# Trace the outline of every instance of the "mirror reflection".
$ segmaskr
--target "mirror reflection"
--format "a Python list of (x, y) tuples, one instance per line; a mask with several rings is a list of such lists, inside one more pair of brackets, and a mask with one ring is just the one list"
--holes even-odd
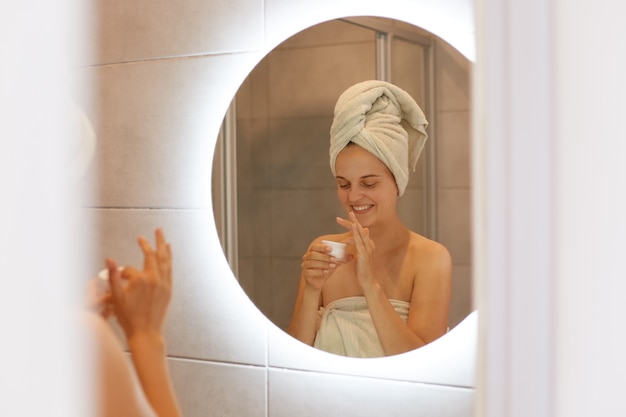
[(298, 287), (302, 258), (312, 240), (321, 235), (344, 232), (334, 218), (347, 215), (337, 199), (336, 183), (328, 164), (328, 140), (335, 101), (346, 88), (360, 81), (377, 78), (390, 81), (404, 89), (419, 103), (429, 122), (429, 139), (404, 194), (397, 202), (400, 219), (410, 229), (447, 247), (452, 257), (452, 293), (448, 324), (451, 329), (472, 310), (471, 295), (470, 179), (469, 175), (470, 63), (446, 43), (421, 29), (398, 21), (376, 18), (353, 18), (327, 22), (307, 29), (284, 42), (262, 60), (241, 86), (224, 126), (223, 133), (229, 140), (219, 141), (214, 165), (214, 208), (223, 246), (232, 268), (242, 287), (258, 308), (279, 327), (286, 330), (290, 322)]

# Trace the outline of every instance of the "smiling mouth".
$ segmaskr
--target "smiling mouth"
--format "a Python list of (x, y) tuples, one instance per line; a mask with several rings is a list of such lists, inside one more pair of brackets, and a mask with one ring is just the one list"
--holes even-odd
[(372, 205), (353, 205), (352, 208), (356, 215), (357, 214), (362, 213), (374, 206)]

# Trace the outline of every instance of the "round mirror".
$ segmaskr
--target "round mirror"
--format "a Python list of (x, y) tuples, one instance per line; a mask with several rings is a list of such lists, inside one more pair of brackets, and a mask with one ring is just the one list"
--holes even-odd
[(213, 168), (213, 203), (217, 226), (226, 256), (240, 284), (255, 305), (278, 327), (285, 330), (289, 324), (298, 286), (302, 256), (313, 239), (322, 234), (344, 232), (335, 222), (335, 216), (346, 216), (336, 198), (336, 183), (330, 171), (328, 159), (329, 132), (336, 100), (346, 88), (360, 81), (376, 78), (392, 82), (411, 94), (424, 111), (429, 122), (427, 145), (399, 203), (400, 215), (407, 228), (446, 245), (453, 259), (452, 295), (448, 327), (453, 328), (472, 311), (471, 276), (470, 83), (471, 62), (441, 39), (413, 25), (385, 18), (360, 17), (329, 21), (306, 29), (280, 44), (257, 65), (239, 89), (227, 115), (218, 141)]

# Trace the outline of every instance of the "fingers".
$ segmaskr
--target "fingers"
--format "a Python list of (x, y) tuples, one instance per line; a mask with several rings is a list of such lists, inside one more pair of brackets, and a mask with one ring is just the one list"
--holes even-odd
[(336, 217), (336, 222), (341, 226), (347, 229), (348, 230), (352, 230), (352, 224), (353, 222), (349, 220), (341, 218), (342, 217)]
[(328, 253), (332, 251), (331, 247), (324, 244), (313, 244), (305, 254), (302, 259), (309, 258), (318, 257), (319, 259), (323, 259), (328, 256)]
[(146, 271), (156, 269), (158, 268), (157, 263), (156, 256), (150, 244), (145, 237), (140, 236), (136, 239), (144, 255), (144, 264), (143, 269)]
[[(157, 279), (161, 278), (168, 283), (171, 282), (171, 274), (172, 270), (171, 263), (171, 248), (170, 244), (166, 242), (164, 235), (161, 229), (155, 230), (156, 244), (155, 250), (144, 236), (138, 236), (137, 241), (144, 256), (143, 272), (131, 267), (125, 267), (122, 275), (125, 279), (132, 280), (143, 274), (149, 279)], [(111, 258), (106, 261), (110, 277), (113, 273), (118, 274), (117, 265)]]
[(323, 244), (313, 244), (309, 249), (302, 257), (304, 266), (306, 262), (306, 266), (313, 267), (326, 268), (330, 265), (332, 266), (339, 261), (336, 257), (332, 256), (329, 252), (333, 251), (331, 247)]
[[(353, 236), (359, 235), (358, 236), (364, 244), (369, 241), (369, 229), (362, 226), (356, 217), (356, 215), (352, 212), (350, 212), (349, 215), (352, 220), (352, 224)], [(353, 233), (356, 231), (358, 233)]]
[(360, 232), (359, 227), (355, 222), (352, 226), (354, 244), (357, 250), (357, 253), (363, 253), (365, 249), (365, 244), (364, 246), (363, 238)]
[(337, 260), (328, 253), (333, 249), (325, 244), (313, 244), (303, 256), (303, 261), (301, 264), (303, 275), (310, 284), (317, 288), (321, 286), (323, 282), (331, 276), (337, 265)]
[(357, 225), (357, 229), (360, 231), (364, 230), (363, 229), (362, 225), (361, 225), (356, 216), (354, 213), (355, 212), (350, 212), (349, 215), (351, 222), (350, 221), (353, 230), (355, 225), (356, 227)]
[(334, 257), (327, 256), (327, 259), (304, 258), (301, 264), (301, 268), (309, 270), (330, 270), (336, 268), (336, 262), (333, 262)]
[(360, 231), (364, 229), (358, 220), (354, 212), (350, 212), (349, 215), (350, 220), (344, 219), (340, 217), (336, 217), (336, 222), (340, 225), (349, 230), (352, 231), (355, 224), (359, 227)]
[(125, 267), (121, 273), (121, 277), (126, 280), (130, 282), (130, 281), (134, 281), (138, 279), (142, 276), (142, 271), (139, 270), (131, 266), (127, 266), (129, 267)]
[(166, 242), (163, 230), (159, 228), (155, 230), (156, 249), (153, 248), (145, 237), (139, 236), (137, 240), (140, 247), (144, 255), (144, 272), (146, 272), (150, 278), (158, 279), (159, 278), (163, 280), (167, 285), (171, 285), (172, 279), (171, 252), (171, 248), (170, 244)]
[(157, 263), (159, 270), (160, 275), (166, 283), (171, 284), (172, 279), (171, 252), (171, 248), (170, 244), (166, 242), (164, 234), (162, 229), (158, 228), (155, 232), (156, 244), (156, 257)]

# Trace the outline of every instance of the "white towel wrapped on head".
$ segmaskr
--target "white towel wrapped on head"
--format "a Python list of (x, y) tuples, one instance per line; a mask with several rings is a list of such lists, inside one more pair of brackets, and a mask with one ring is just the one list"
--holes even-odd
[(359, 83), (347, 89), (339, 98), (335, 107), (334, 117), (330, 133), (330, 164), (333, 175), (336, 175), (335, 168), (336, 157), (347, 144), (352, 142), (368, 151), (380, 159), (390, 170), (394, 176), (401, 196), (408, 185), (409, 168), (414, 170), (418, 159), (428, 137), (426, 130), (428, 123), (423, 112), (412, 97), (408, 93), (396, 86), (385, 81), (371, 80)]

